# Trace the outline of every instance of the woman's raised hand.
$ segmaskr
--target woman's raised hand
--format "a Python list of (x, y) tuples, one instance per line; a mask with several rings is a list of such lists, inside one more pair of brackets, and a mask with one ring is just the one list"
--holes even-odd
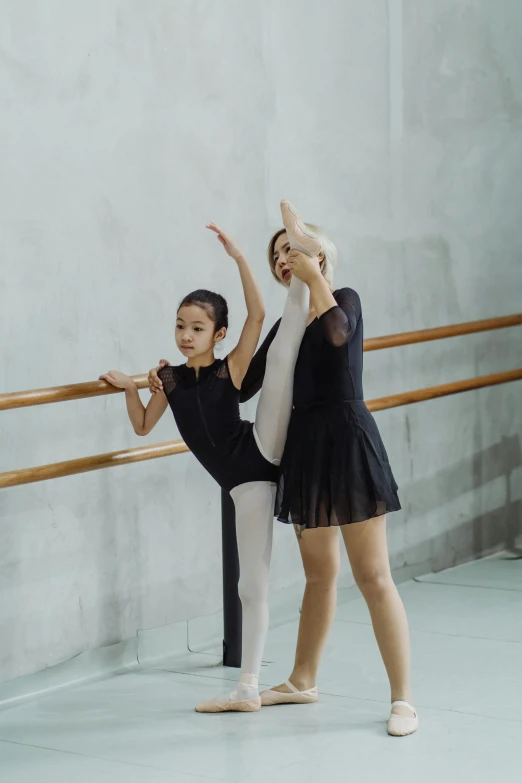
[(308, 285), (315, 277), (321, 276), (320, 261), (317, 256), (311, 257), (292, 248), (287, 255), (287, 267), (291, 270), (293, 275)]

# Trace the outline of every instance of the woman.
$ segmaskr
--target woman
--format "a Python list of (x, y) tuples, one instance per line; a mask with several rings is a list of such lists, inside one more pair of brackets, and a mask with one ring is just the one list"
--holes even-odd
[[(364, 404), (362, 384), (363, 324), (360, 297), (350, 287), (333, 291), (330, 284), (336, 253), (335, 246), (318, 228), (304, 225), (295, 212), (269, 242), (269, 265), (276, 280), (287, 287), (297, 277), (310, 289), (310, 311), (295, 370), (293, 408), (280, 473), (276, 510), (279, 520), (295, 524), (306, 578), (294, 668), (287, 682), (260, 694), (264, 706), (285, 703), (310, 703), (318, 700), (317, 673), (329, 629), (334, 618), (339, 557), (338, 527), (340, 527), (356, 583), (367, 602), (375, 634), (390, 681), (392, 707), (387, 730), (393, 736), (407, 736), (418, 729), (418, 716), (411, 705), (409, 633), (404, 607), (391, 576), (386, 543), (386, 513), (400, 509), (396, 485), (375, 421)], [(277, 322), (255, 356), (243, 381), (241, 400), (246, 401), (260, 389), (264, 375), (267, 353), (281, 326)], [(311, 239), (319, 239), (323, 250), (312, 259), (290, 247), (288, 229), (302, 247)], [(151, 370), (151, 387), (157, 388), (157, 375)]]

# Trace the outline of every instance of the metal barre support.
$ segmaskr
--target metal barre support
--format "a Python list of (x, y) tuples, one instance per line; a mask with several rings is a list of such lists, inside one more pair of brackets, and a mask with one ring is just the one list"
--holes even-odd
[(241, 665), (242, 649), (241, 639), (242, 635), (242, 607), (238, 592), (239, 572), (239, 563), (236, 534), (234, 503), (229, 493), (222, 489), (221, 494), (222, 520), (222, 559), (223, 581), (223, 614), (224, 618), (223, 659), (223, 666), (239, 668)]

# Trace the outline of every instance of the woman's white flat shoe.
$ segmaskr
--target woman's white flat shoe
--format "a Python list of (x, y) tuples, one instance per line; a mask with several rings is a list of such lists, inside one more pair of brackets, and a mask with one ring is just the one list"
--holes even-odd
[(291, 692), (287, 693), (276, 691), (269, 688), (261, 693), (261, 706), (271, 706), (279, 704), (308, 704), (318, 702), (318, 691), (317, 687), (312, 688), (304, 691), (299, 691), (288, 680), (285, 684)]
[(419, 721), (418, 716), (414, 708), (407, 702), (399, 700), (392, 703), (391, 708), (398, 706), (404, 706), (410, 709), (412, 713), (412, 716), (404, 716), (392, 712), (387, 725), (388, 734), (392, 736), (406, 736), (415, 732), (419, 726)]

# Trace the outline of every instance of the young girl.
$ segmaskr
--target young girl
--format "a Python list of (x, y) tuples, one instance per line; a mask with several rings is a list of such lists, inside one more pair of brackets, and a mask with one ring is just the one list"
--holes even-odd
[[(276, 485), (292, 404), (293, 377), (298, 350), (305, 330), (309, 306), (308, 287), (297, 278), (291, 283), (279, 331), (268, 352), (263, 387), (254, 424), (240, 419), (239, 399), (242, 382), (257, 345), (264, 318), (264, 309), (260, 293), (246, 259), (232, 239), (212, 223), (208, 227), (217, 234), (226, 251), (237, 263), (243, 286), (248, 315), (238, 344), (224, 359), (215, 359), (214, 346), (225, 337), (228, 325), (227, 302), (218, 294), (204, 290), (195, 291), (184, 298), (177, 312), (176, 344), (187, 360), (186, 364), (162, 367), (159, 374), (164, 393), (152, 396), (147, 407), (143, 406), (136, 386), (130, 377), (113, 370), (101, 378), (124, 390), (129, 417), (137, 434), (147, 435), (170, 404), (181, 435), (198, 460), (223, 488), (229, 491), (235, 503), (240, 572), (239, 591), (243, 609), (243, 663), (239, 682), (235, 690), (226, 697), (213, 699), (195, 707), (198, 712), (257, 711), (262, 706), (258, 690), (258, 677), (268, 625), (268, 582)], [(288, 202), (282, 202), (283, 221), (291, 216)]]
[[(311, 297), (310, 312), (295, 371), (293, 409), (281, 465), (276, 511), (280, 521), (295, 523), (306, 579), (294, 667), (287, 682), (262, 693), (262, 705), (317, 702), (317, 674), (324, 646), (335, 613), (337, 576), (339, 568), (339, 528), (343, 537), (356, 582), (368, 605), (375, 633), (390, 682), (392, 707), (387, 731), (396, 737), (411, 734), (418, 728), (418, 716), (411, 705), (409, 631), (404, 607), (391, 577), (386, 540), (386, 513), (400, 509), (396, 483), (377, 426), (364, 403), (362, 381), (363, 349), (363, 322), (360, 298), (351, 287), (333, 291), (330, 284), (337, 252), (334, 245), (317, 227), (304, 225), (297, 214), (286, 215), (285, 226), (269, 242), (269, 264), (276, 281), (291, 287), (297, 277), (308, 285)], [(282, 322), (277, 322), (254, 357), (242, 385), (241, 401), (249, 400), (260, 388), (268, 366), (267, 352), (280, 333)], [(291, 248), (297, 242), (304, 246), (311, 239), (320, 239), (322, 252), (311, 258)], [(150, 375), (151, 391), (161, 386), (154, 371)]]

